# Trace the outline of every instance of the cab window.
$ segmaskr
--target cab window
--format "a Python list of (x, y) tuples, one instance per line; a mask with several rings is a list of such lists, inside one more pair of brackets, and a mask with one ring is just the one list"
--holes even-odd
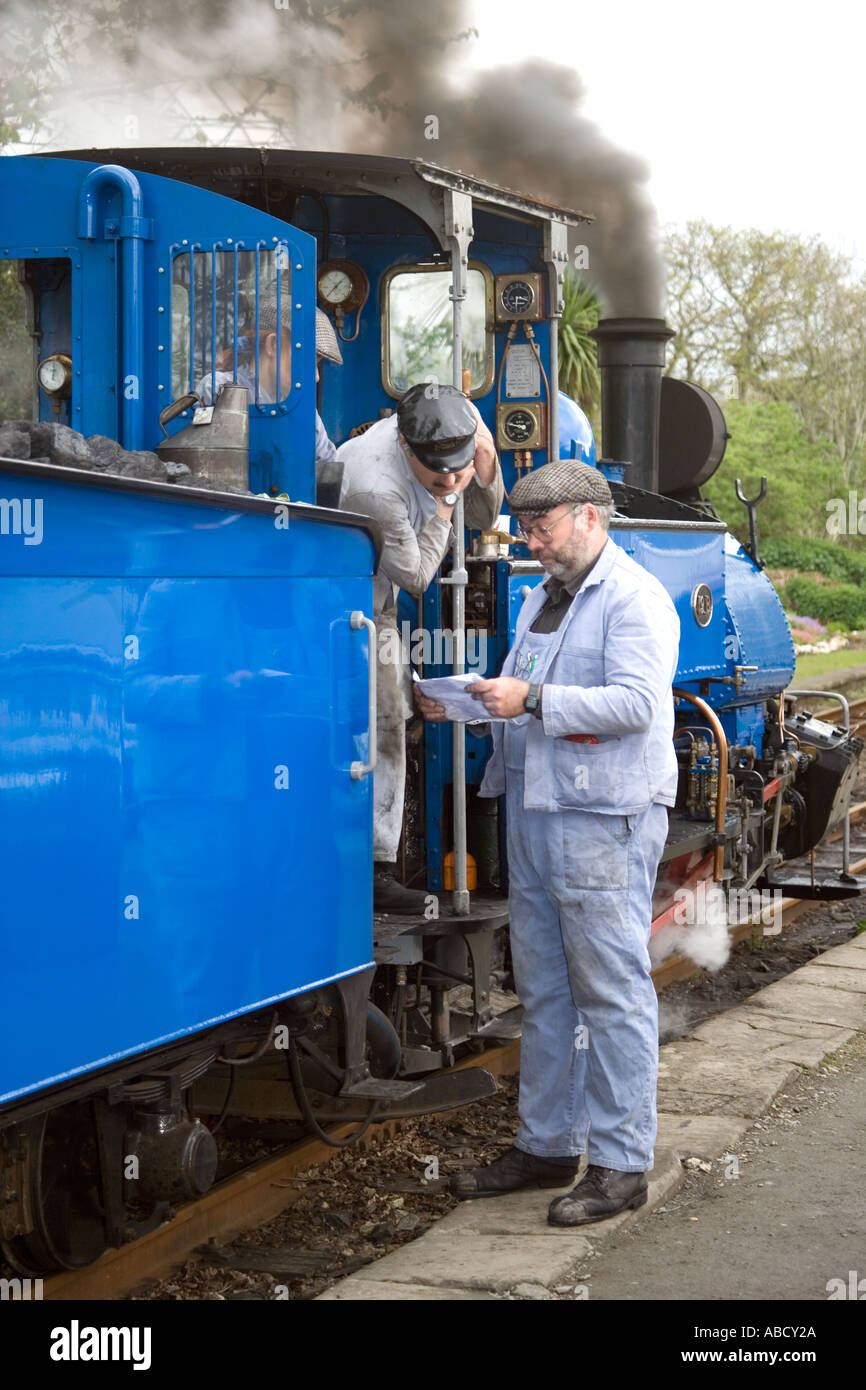
[[(452, 280), (450, 267), (431, 265), (398, 266), (386, 275), (384, 290), (383, 357), (383, 384), (390, 395), (398, 398), (412, 385), (431, 378), (450, 383), (453, 379), (452, 301), (449, 296)], [(490, 271), (477, 264), (470, 264), (467, 281), (467, 295), (463, 303), (463, 368), (471, 370), (471, 395), (484, 395), (493, 383), (493, 344), (492, 321), (493, 283)]]
[[(285, 383), (290, 375), (291, 332), (287, 317), (291, 308), (291, 271), (287, 248), (278, 246), (253, 249), (194, 249), (177, 253), (172, 261), (172, 399), (194, 390), (207, 402), (217, 395), (227, 376), (249, 387), (251, 403), (265, 404), (284, 399), (290, 393)], [(284, 326), (281, 343), (281, 387), (276, 386), (275, 364), (262, 361), (264, 330), (256, 338), (256, 305), (257, 285), (259, 306), (276, 303), (279, 285), (280, 310)]]

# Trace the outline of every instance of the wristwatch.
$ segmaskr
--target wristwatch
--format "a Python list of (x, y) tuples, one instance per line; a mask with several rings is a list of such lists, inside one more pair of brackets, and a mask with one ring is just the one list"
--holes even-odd
[(455, 506), (459, 495), (457, 492), (452, 492), (442, 496), (442, 500), (446, 505)]
[(540, 686), (536, 684), (530, 684), (528, 693), (524, 701), (524, 710), (528, 713), (536, 713), (540, 704)]

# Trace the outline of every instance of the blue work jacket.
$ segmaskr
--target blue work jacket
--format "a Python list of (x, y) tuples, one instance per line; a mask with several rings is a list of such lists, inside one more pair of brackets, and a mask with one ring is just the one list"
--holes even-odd
[[(677, 787), (677, 763), (672, 741), (674, 721), (672, 685), (677, 669), (680, 625), (672, 600), (660, 582), (609, 538), (597, 561), (576, 594), (554, 637), (543, 681), (542, 720), (529, 716), (526, 727), (524, 809), (546, 811), (579, 810), (620, 815), (639, 814), (653, 802), (674, 806)], [(525, 600), (517, 622), (514, 644), (500, 674), (513, 676), (517, 654), (548, 595), (540, 583)], [(505, 792), (504, 723), (492, 724), (493, 750), (478, 794), (495, 797)], [(570, 741), (567, 735), (581, 735), (594, 741)]]

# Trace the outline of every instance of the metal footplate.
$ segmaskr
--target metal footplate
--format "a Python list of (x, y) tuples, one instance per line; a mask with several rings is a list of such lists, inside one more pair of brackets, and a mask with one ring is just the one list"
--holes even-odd
[[(389, 1098), (383, 1100), (378, 1119), (406, 1118), (455, 1109), (496, 1094), (497, 1086), (494, 1077), (483, 1067), (468, 1067), (461, 1070), (439, 1073), (422, 1082), (408, 1083), (383, 1083), (392, 1087), (402, 1086), (406, 1094), (401, 1100), (394, 1091), (389, 1091)], [(363, 1097), (354, 1089), (337, 1098), (317, 1098), (316, 1115), (320, 1123), (364, 1119), (369, 1111), (369, 1094), (365, 1092)]]
[(424, 1083), (393, 1080), (370, 1076), (350, 1086), (341, 1092), (341, 1097), (401, 1102), (422, 1088)]
[(755, 884), (758, 889), (779, 890), (789, 897), (817, 901), (848, 900), (857, 897), (866, 890), (866, 876), (860, 875), (841, 874), (822, 878), (803, 873), (785, 877), (766, 875)]
[(373, 923), (374, 941), (378, 944), (402, 935), (435, 935), (462, 934), (505, 926), (509, 919), (507, 898), (500, 896), (487, 896), (473, 895), (469, 915), (460, 915), (454, 912), (449, 893), (444, 891), (439, 894), (429, 894), (431, 917), (418, 914), (374, 914)]

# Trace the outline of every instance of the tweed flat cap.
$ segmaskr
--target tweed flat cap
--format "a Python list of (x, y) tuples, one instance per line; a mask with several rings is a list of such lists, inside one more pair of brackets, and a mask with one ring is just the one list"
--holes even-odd
[[(259, 305), (259, 332), (272, 332), (276, 330), (277, 324), (277, 312), (276, 297), (261, 298)], [(284, 287), (280, 301), (280, 316), (284, 330), (291, 331), (292, 311), (291, 295)], [(254, 316), (250, 328), (250, 332), (254, 332), (255, 322)]]
[(336, 333), (330, 321), (323, 311), (317, 307), (316, 312), (316, 355), (341, 366), (343, 361)]
[(511, 515), (541, 515), (556, 507), (566, 503), (612, 504), (613, 500), (607, 480), (599, 470), (581, 462), (570, 460), (560, 460), (542, 466), (524, 475), (515, 485), (507, 499)]

